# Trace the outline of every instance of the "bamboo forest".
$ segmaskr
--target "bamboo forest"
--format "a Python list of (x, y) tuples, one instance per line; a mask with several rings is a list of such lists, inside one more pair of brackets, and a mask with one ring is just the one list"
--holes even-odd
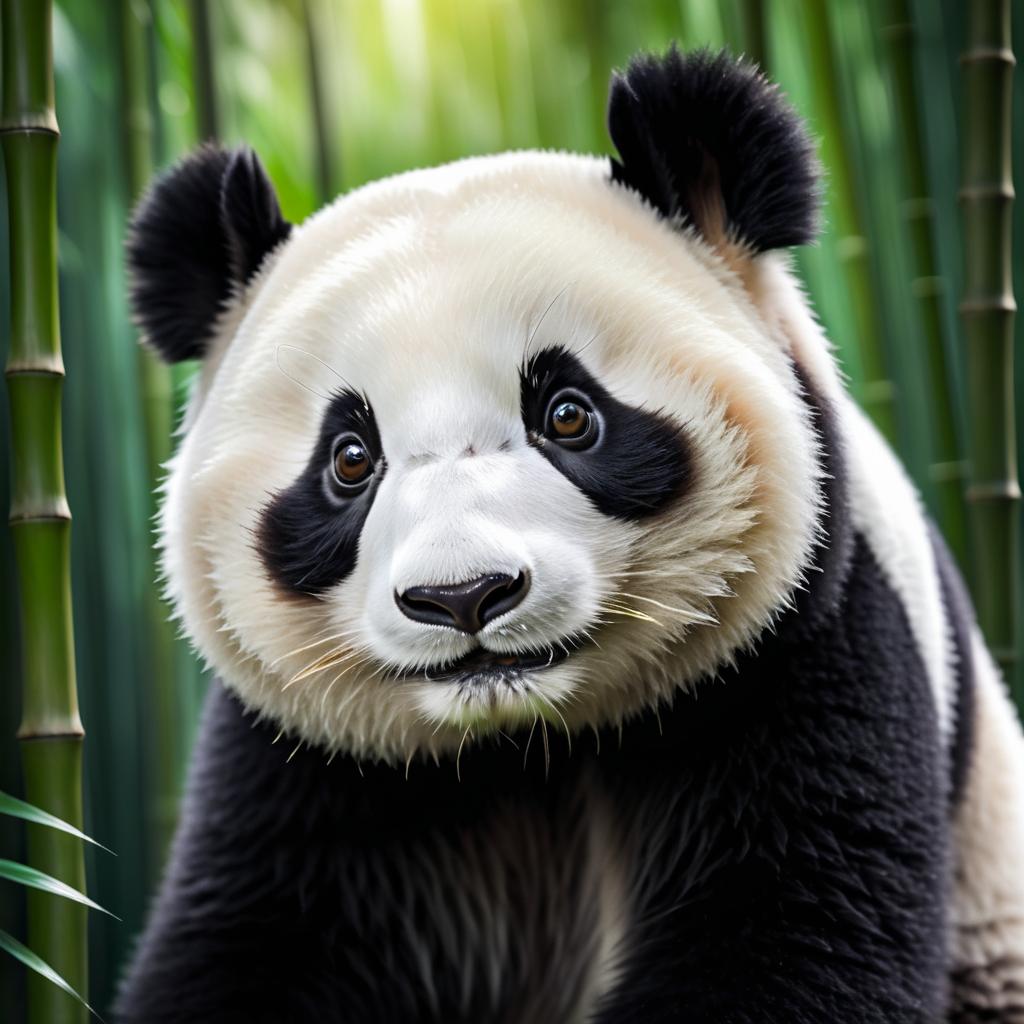
[(7, 375), (0, 393), (0, 507), (11, 510), (0, 548), (0, 1020), (51, 1024), (107, 1015), (164, 865), (209, 674), (161, 597), (154, 541), (158, 493), (195, 366), (162, 364), (140, 344), (129, 313), (124, 248), (129, 212), (153, 176), (204, 140), (251, 144), (268, 170), (286, 218), (297, 224), (330, 199), (373, 179), (474, 154), (536, 148), (610, 154), (605, 122), (609, 73), (641, 50), (723, 46), (764, 66), (810, 125), (826, 175), (823, 238), (793, 254), (799, 275), (837, 352), (851, 392), (898, 452), (968, 579), (982, 629), (1020, 708), (1024, 708), (1024, 571), (1018, 453), (1024, 449), (1024, 344), (1013, 296), (1024, 294), (1024, 204), (1011, 201), (1024, 164), (1024, 80), (1008, 55), (1024, 53), (1024, 9), (1006, 0), (276, 0), (2, 0), (2, 120), (4, 201), (0, 205), (0, 318)]

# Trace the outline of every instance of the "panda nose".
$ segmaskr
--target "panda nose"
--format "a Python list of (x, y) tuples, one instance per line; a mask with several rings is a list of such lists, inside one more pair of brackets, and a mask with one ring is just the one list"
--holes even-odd
[(502, 573), (492, 573), (467, 582), (435, 586), (414, 586), (395, 596), (396, 604), (406, 616), (414, 621), (427, 624), (448, 626), (469, 634), (476, 634), (489, 622), (520, 604), (529, 590), (530, 578), (528, 571), (523, 570), (515, 577)]

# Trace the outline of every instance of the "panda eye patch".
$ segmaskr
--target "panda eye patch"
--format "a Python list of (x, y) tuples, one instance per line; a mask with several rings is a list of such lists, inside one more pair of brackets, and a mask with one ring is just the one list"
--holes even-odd
[(570, 352), (558, 345), (533, 354), (520, 370), (520, 411), (527, 439), (539, 454), (581, 491), (605, 514), (635, 521), (653, 515), (682, 496), (689, 486), (693, 472), (683, 425), (657, 411), (630, 405), (615, 396)]
[(563, 390), (556, 394), (549, 403), (545, 421), (545, 432), (549, 438), (565, 447), (572, 449), (582, 449), (590, 446), (597, 440), (599, 423), (597, 415), (583, 397), (577, 392), (570, 390)]
[(374, 464), (366, 444), (356, 434), (346, 434), (337, 439), (333, 448), (333, 462), (332, 466), (334, 481), (344, 492), (351, 493), (363, 489), (373, 475)]

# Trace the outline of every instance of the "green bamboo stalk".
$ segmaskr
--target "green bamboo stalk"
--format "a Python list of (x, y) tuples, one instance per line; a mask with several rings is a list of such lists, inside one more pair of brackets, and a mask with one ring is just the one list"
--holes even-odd
[(895, 392), (888, 371), (884, 351), (884, 331), (873, 286), (863, 199), (856, 186), (855, 158), (848, 134), (844, 129), (837, 59), (829, 25), (828, 6), (823, 0), (814, 0), (801, 8), (801, 17), (806, 33), (806, 51), (815, 87), (814, 97), (821, 131), (820, 145), (823, 163), (827, 169), (828, 206), (826, 212), (837, 240), (837, 249), (843, 265), (842, 273), (850, 295), (850, 306), (856, 345), (862, 361), (863, 381), (854, 381), (854, 391), (861, 404), (890, 443), (896, 443)]
[(312, 0), (302, 0), (302, 16), (307, 58), (306, 63), (313, 127), (313, 135), (318, 201), (321, 205), (333, 198), (331, 156), (327, 125), (327, 106), (323, 88), (316, 18)]
[(964, 330), (970, 430), (969, 443), (970, 483), (968, 493), (973, 559), (972, 588), (981, 626), (1007, 680), (1012, 680), (1017, 655), (1015, 635), (1019, 544), (1017, 515), (1021, 493), (1016, 472), (1013, 372), (1013, 326), (1016, 307), (1012, 287), (1011, 247), (1013, 188), (1011, 172), (1011, 96), (1014, 59), (1011, 43), (1011, 0), (975, 0), (967, 6), (967, 43), (961, 60), (963, 89), (963, 174), (960, 194), (964, 233), (964, 291), (960, 309)]
[(887, 0), (886, 16), (889, 66), (904, 173), (903, 215), (911, 250), (912, 272), (911, 290), (918, 303), (920, 320), (925, 336), (929, 399), (932, 405), (932, 462), (928, 471), (935, 489), (938, 518), (944, 534), (961, 567), (968, 568), (967, 516), (965, 499), (966, 467), (958, 434), (942, 309), (946, 285), (937, 268), (933, 207), (928, 186), (914, 68), (915, 27), (908, 0)]
[(194, 54), (193, 69), (195, 103), (198, 137), (200, 141), (220, 139), (220, 120), (214, 71), (212, 29), (208, 0), (190, 0), (190, 20)]
[[(149, 803), (152, 868), (158, 869), (169, 844), (176, 820), (186, 729), (185, 693), (175, 674), (176, 646), (168, 610), (158, 595), (154, 531), (152, 535), (145, 598), (150, 656), (145, 696), (152, 698), (152, 710), (147, 716), (150, 790), (153, 795)], [(149, 101), (148, 44), (147, 34), (151, 16), (148, 0), (119, 0), (118, 11), (124, 175), (130, 202), (137, 199), (153, 175), (153, 122)], [(147, 521), (152, 526), (156, 509), (155, 496), (164, 464), (170, 456), (173, 412), (171, 373), (150, 350), (140, 345), (136, 349), (136, 369), (144, 426), (149, 503)]]
[[(7, 181), (11, 254), (11, 340), (6, 372), (11, 411), (13, 480), (10, 524), (17, 562), (24, 664), (23, 706), (20, 730), (26, 797), (32, 803), (80, 829), (82, 822), (81, 752), (83, 733), (77, 704), (70, 589), (70, 513), (65, 495), (61, 435), (61, 401), (63, 377), (58, 314), (56, 205), (58, 125), (55, 117), (52, 60), (50, 0), (2, 0), (3, 74), (0, 128)], [(87, 986), (86, 908), (36, 891), (28, 895), (28, 945), (84, 997)], [(27, 826), (28, 863), (83, 892), (86, 887), (82, 843), (74, 836), (38, 825)], [(86, 1021), (86, 1008), (34, 973), (28, 979), (29, 1020), (34, 1024)]]

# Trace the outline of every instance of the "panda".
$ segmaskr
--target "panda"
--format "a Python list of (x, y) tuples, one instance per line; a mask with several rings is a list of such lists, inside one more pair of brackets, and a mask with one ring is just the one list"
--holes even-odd
[(168, 361), (201, 360), (163, 500), (160, 545), (170, 598), (194, 644), (215, 671), (169, 864), (115, 1007), (119, 1022), (402, 1022), (799, 1024), (1024, 1021), (1024, 739), (950, 558), (898, 461), (843, 389), (841, 372), (790, 267), (787, 250), (815, 238), (821, 181), (805, 126), (755, 66), (720, 52), (643, 54), (612, 79), (607, 120), (616, 158), (518, 151), (398, 175), (354, 190), (296, 227), (284, 220), (271, 184), (252, 151), (204, 146), (157, 180), (135, 213), (128, 242), (133, 307), (147, 342)]

